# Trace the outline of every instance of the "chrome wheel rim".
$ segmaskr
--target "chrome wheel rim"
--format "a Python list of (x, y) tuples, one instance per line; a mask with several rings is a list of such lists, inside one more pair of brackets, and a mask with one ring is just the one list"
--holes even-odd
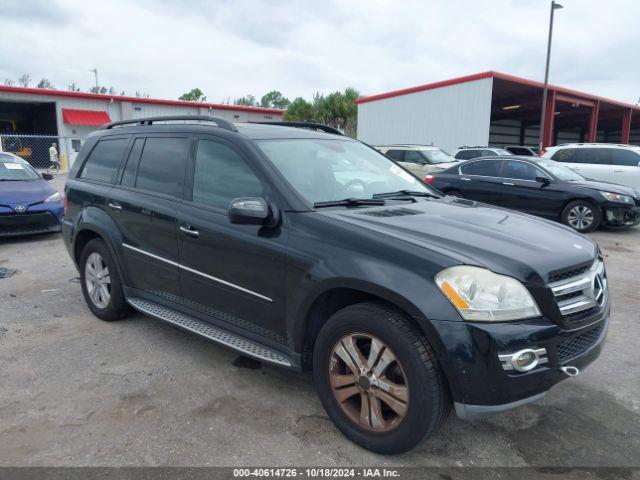
[(593, 224), (594, 220), (594, 214), (592, 209), (587, 206), (579, 205), (574, 207), (569, 211), (567, 219), (569, 223), (573, 228), (582, 230), (589, 227)]
[(409, 385), (402, 366), (393, 351), (377, 337), (362, 333), (353, 333), (345, 336), (337, 342), (331, 353), (329, 364), (329, 378), (333, 394), (343, 412), (355, 423), (365, 430), (380, 432), (388, 431), (398, 426), (407, 414), (409, 402)]
[(111, 285), (110, 280), (109, 269), (101, 255), (96, 252), (94, 252), (89, 255), (85, 264), (85, 283), (88, 295), (94, 305), (99, 308), (103, 309), (109, 304), (110, 298), (110, 289)]

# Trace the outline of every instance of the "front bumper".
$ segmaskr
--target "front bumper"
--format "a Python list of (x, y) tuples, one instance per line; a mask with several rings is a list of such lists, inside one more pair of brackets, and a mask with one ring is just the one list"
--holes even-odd
[[(567, 330), (544, 317), (516, 323), (493, 324), (452, 321), (433, 321), (432, 323), (446, 344), (441, 346), (445, 350), (440, 352), (439, 358), (449, 384), (458, 416), (465, 419), (471, 419), (513, 408), (542, 398), (553, 385), (569, 377), (560, 368), (564, 366), (572, 366), (581, 370), (599, 357), (606, 335), (610, 312), (608, 303), (592, 315), (591, 322), (582, 323), (583, 327)], [(519, 372), (504, 369), (497, 355), (517, 351), (526, 348), (546, 348), (548, 361), (527, 372)]]
[(63, 212), (62, 204), (59, 208), (45, 209), (30, 209), (24, 213), (4, 212), (0, 213), (0, 238), (12, 237), (35, 234), (50, 233), (60, 232), (61, 229), (60, 222)]
[(603, 208), (603, 224), (612, 227), (629, 227), (637, 225), (640, 223), (640, 207), (626, 206), (617, 206), (613, 207), (607, 207)]

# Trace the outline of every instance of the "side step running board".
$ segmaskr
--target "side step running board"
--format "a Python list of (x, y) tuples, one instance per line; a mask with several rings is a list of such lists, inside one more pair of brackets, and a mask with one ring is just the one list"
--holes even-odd
[(207, 323), (198, 320), (155, 303), (139, 298), (128, 298), (127, 301), (131, 306), (140, 312), (154, 317), (236, 350), (248, 356), (267, 362), (287, 367), (291, 367), (291, 361), (285, 356), (272, 350), (245, 339), (237, 335), (212, 326)]

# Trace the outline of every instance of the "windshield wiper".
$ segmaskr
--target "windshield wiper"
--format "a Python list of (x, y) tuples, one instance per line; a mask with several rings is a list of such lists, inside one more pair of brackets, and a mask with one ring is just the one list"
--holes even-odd
[(381, 199), (370, 199), (350, 198), (345, 199), (331, 201), (315, 202), (314, 205), (315, 208), (331, 207), (336, 206), (350, 206), (373, 205), (384, 205), (385, 201)]
[(375, 199), (380, 198), (384, 198), (395, 197), (403, 195), (407, 196), (416, 197), (416, 196), (420, 197), (441, 198), (436, 195), (429, 192), (417, 191), (409, 190), (405, 189), (400, 191), (382, 193), (374, 194), (373, 197)]

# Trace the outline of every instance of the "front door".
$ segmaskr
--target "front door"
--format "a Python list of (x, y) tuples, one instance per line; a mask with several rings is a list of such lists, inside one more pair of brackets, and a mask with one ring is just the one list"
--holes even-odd
[(205, 315), (212, 316), (227, 323), (230, 329), (263, 337), (279, 343), (285, 343), (284, 297), (286, 233), (284, 227), (266, 228), (255, 225), (232, 225), (227, 217), (229, 204), (233, 198), (256, 196), (269, 198), (264, 184), (246, 158), (235, 146), (222, 139), (213, 136), (198, 138), (189, 167), (192, 176), (191, 187), (178, 211), (179, 241), (182, 294), (192, 308)]
[[(551, 178), (544, 172), (530, 163), (516, 160), (506, 160), (504, 164), (502, 188), (502, 206), (537, 215), (558, 218), (565, 194), (555, 188)], [(541, 176), (549, 179), (549, 183), (537, 181)]]

